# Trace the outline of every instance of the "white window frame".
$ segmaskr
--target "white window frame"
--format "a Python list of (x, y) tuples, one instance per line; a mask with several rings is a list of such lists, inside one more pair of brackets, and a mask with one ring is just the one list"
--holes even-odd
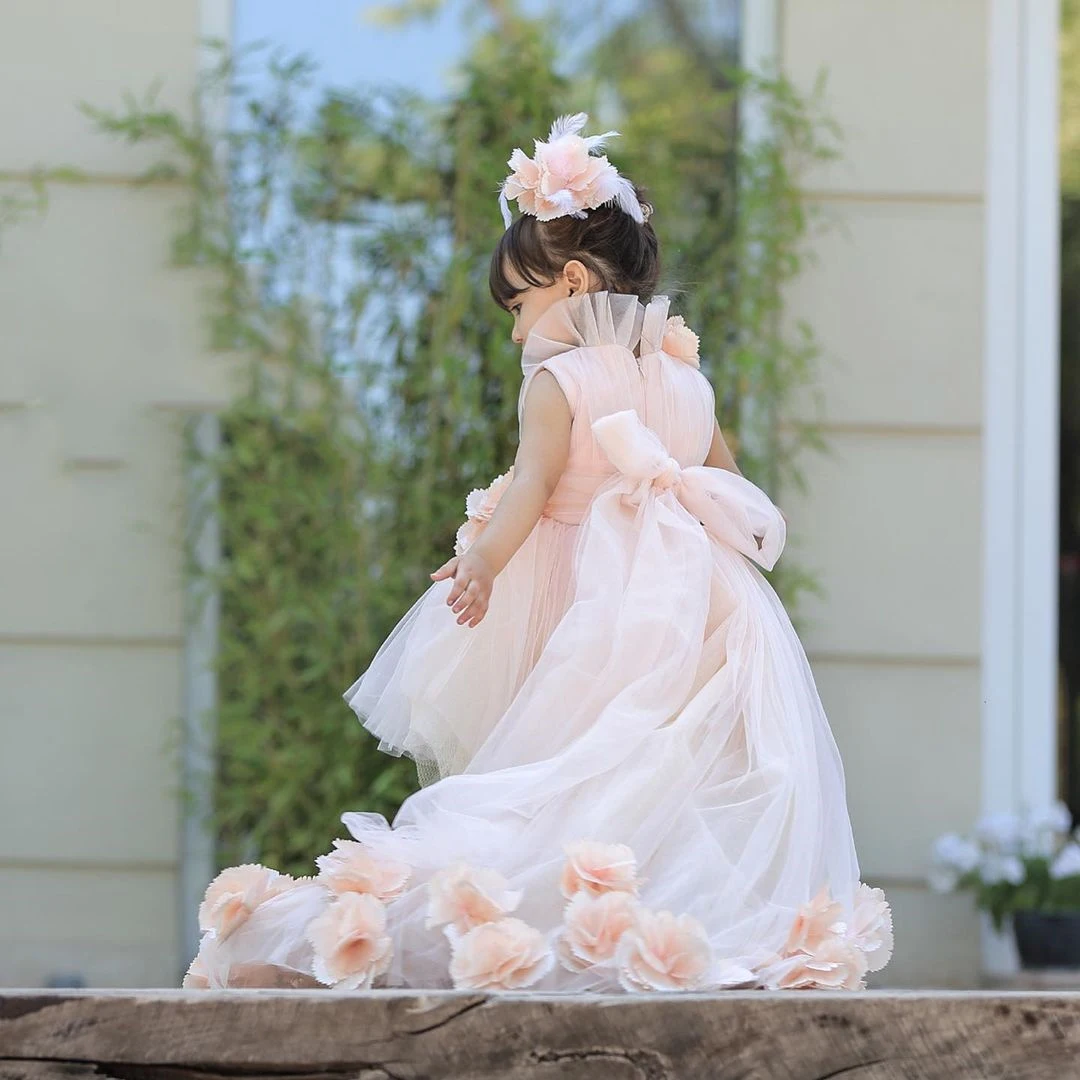
[[(1058, 171), (1058, 46), (1060, 19), (1059, 0), (992, 0), (989, 9), (985, 215), (982, 696), (982, 811), (1013, 811), (1047, 802), (1058, 794), (1057, 689), (1059, 378), (1059, 287), (1060, 199)], [(984, 929), (983, 968), (988, 975), (1009, 974), (1017, 967), (1010, 942)]]

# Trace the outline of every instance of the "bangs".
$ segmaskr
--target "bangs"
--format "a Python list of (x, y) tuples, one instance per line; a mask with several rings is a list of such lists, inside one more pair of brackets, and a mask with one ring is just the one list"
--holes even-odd
[[(503, 232), (493, 253), (489, 269), (489, 288), (492, 298), (500, 307), (508, 308), (515, 296), (527, 286), (544, 287), (553, 284), (558, 275), (553, 269), (551, 257), (542, 245), (537, 220), (529, 215), (521, 215)], [(508, 276), (512, 271), (521, 284), (513, 284)]]

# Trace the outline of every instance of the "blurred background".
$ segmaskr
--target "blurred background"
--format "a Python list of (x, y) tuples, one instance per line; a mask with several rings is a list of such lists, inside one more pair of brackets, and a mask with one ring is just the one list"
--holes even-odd
[(589, 111), (589, 132), (618, 128), (607, 153), (652, 199), (665, 259), (663, 288), (699, 335), (723, 424), (742, 467), (786, 509), (792, 536), (776, 584), (795, 615), (843, 755), (864, 878), (886, 889), (896, 914), (897, 953), (877, 985), (970, 987), (1016, 968), (1008, 942), (987, 930), (967, 897), (934, 895), (925, 885), (931, 841), (980, 815), (1064, 798), (1080, 814), (1080, 242), (1080, 42), (1075, 1), (977, 0), (409, 0), (385, 7), (356, 0), (1, 0), (0, 26), (0, 986), (176, 986), (197, 946), (196, 906), (217, 866), (255, 859), (301, 874), (338, 834), (344, 809), (392, 811), (416, 784), (408, 763), (379, 755), (340, 697), (452, 548), (467, 492), (505, 469), (513, 456), (519, 353), (486, 291), (487, 258), (503, 227), (495, 196), (511, 149), (543, 137), (559, 112)]

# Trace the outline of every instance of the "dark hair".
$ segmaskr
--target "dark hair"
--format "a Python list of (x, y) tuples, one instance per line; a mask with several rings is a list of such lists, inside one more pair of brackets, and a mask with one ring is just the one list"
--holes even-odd
[[(534, 215), (523, 213), (504, 231), (492, 256), (489, 272), (489, 288), (495, 302), (505, 308), (519, 289), (508, 280), (507, 273), (511, 269), (528, 285), (544, 287), (554, 283), (569, 260), (577, 259), (597, 276), (604, 290), (640, 295), (646, 302), (651, 298), (660, 276), (659, 242), (649, 220), (639, 224), (613, 202), (587, 211), (585, 219), (567, 215), (541, 222)], [(652, 211), (641, 190), (635, 187), (635, 192), (648, 217)]]

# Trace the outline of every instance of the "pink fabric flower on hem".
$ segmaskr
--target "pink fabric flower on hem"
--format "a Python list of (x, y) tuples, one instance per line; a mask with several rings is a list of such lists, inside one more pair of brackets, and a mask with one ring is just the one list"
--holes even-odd
[(493, 515), (498, 503), (513, 479), (514, 468), (512, 464), (507, 471), (495, 478), (486, 489), (474, 489), (466, 496), (466, 508), (467, 520), (458, 528), (455, 539), (455, 554), (460, 555), (476, 540)]
[(225, 869), (209, 884), (198, 912), (199, 926), (204, 931), (213, 930), (221, 941), (225, 940), (242, 925), (259, 905), (295, 885), (294, 878), (258, 864), (244, 864)]
[(882, 890), (860, 883), (856, 892), (850, 935), (851, 940), (867, 956), (867, 972), (875, 972), (884, 968), (892, 956), (894, 941), (891, 909)]
[(662, 351), (671, 356), (695, 367), (700, 367), (699, 348), (699, 337), (686, 325), (682, 316), (672, 316), (667, 320), (661, 346)]
[(201, 990), (206, 990), (211, 988), (216, 962), (215, 954), (218, 946), (218, 941), (214, 932), (210, 931), (202, 936), (197, 954), (193, 959), (182, 981), (182, 989)]
[(320, 983), (340, 989), (370, 988), (375, 978), (387, 971), (392, 960), (393, 948), (391, 940), (386, 933), (386, 914), (384, 906), (369, 893), (345, 892), (333, 901), (323, 913), (311, 921), (307, 929), (307, 939), (314, 949), (313, 973)]
[(847, 932), (843, 917), (843, 908), (839, 902), (832, 900), (827, 887), (823, 887), (811, 901), (800, 909), (792, 925), (784, 950), (786, 955), (798, 952), (813, 953), (827, 937)]
[(805, 988), (858, 990), (864, 988), (866, 973), (882, 969), (891, 957), (893, 942), (891, 911), (882, 891), (859, 883), (855, 894), (850, 924), (845, 921), (842, 905), (831, 899), (827, 888), (823, 888), (811, 902), (800, 909), (794, 921), (783, 954), (789, 963), (779, 962), (779, 978), (774, 978), (774, 985), (781, 989), (801, 989)]
[(624, 892), (636, 895), (641, 884), (637, 877), (636, 859), (631, 848), (623, 844), (607, 844), (590, 840), (582, 840), (565, 846), (567, 858), (560, 880), (560, 890), (563, 896), (570, 900), (579, 890), (594, 895), (610, 892)]
[(474, 868), (465, 862), (458, 862), (435, 873), (428, 883), (429, 895), (428, 911), (425, 925), (428, 929), (448, 923), (460, 936), (483, 924), (498, 921), (517, 908), (522, 896), (520, 891), (511, 890), (505, 878), (492, 868)]
[(452, 956), (450, 963), (450, 975), (455, 989), (480, 990), (516, 990), (532, 985), (550, 971), (554, 962), (553, 954), (544, 937), (539, 931), (517, 918), (508, 917), (492, 922), (485, 922), (462, 935), (449, 928)]
[(619, 940), (625, 932), (636, 925), (640, 904), (629, 892), (607, 892), (596, 896), (582, 889), (576, 893), (566, 906), (564, 913), (564, 927), (557, 946), (561, 965), (571, 971), (582, 971), (592, 966), (605, 963), (613, 959)]
[(834, 989), (857, 990), (864, 988), (864, 977), (867, 971), (866, 955), (851, 941), (839, 935), (831, 935), (820, 942), (811, 954), (799, 954), (794, 959), (793, 966), (779, 980), (776, 986), (780, 989)]
[(619, 983), (626, 991), (685, 991), (705, 988), (712, 962), (711, 947), (703, 926), (690, 915), (675, 916), (672, 912), (642, 910), (634, 927), (626, 931), (619, 940), (615, 955)]
[(335, 850), (317, 858), (316, 863), (320, 870), (318, 881), (335, 894), (350, 892), (370, 894), (382, 902), (392, 901), (402, 894), (411, 875), (411, 867), (404, 863), (393, 860), (375, 859), (361, 842), (335, 839), (333, 845)]

